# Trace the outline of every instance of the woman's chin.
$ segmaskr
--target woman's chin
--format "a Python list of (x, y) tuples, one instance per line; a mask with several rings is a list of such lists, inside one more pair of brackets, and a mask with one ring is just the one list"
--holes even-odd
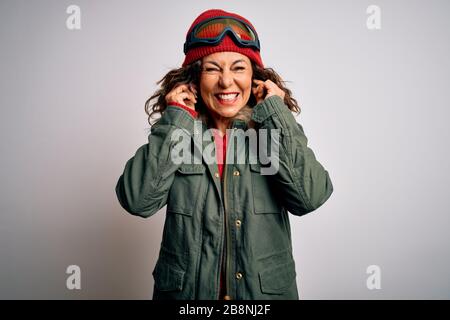
[(217, 113), (220, 116), (226, 118), (232, 118), (236, 116), (239, 112), (241, 108), (242, 107), (230, 107), (226, 108), (220, 108)]
[(221, 115), (220, 116), (224, 118), (232, 118), (236, 116), (238, 112), (224, 112), (219, 114)]

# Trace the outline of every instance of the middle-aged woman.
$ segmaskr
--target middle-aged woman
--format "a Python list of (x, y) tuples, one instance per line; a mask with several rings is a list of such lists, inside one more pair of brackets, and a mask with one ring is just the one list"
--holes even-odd
[[(116, 187), (117, 196), (122, 207), (131, 214), (149, 217), (167, 204), (166, 217), (158, 260), (153, 272), (155, 282), (153, 299), (299, 299), (298, 294), (288, 212), (299, 217), (320, 207), (330, 196), (333, 190), (329, 175), (309, 147), (301, 125), (296, 122), (292, 111), (300, 112), (296, 101), (273, 69), (264, 67), (260, 55), (260, 43), (255, 28), (248, 20), (237, 14), (215, 9), (205, 11), (196, 18), (189, 29), (184, 47), (185, 59), (182, 67), (171, 71), (158, 83), (162, 87), (145, 103), (150, 125), (153, 115), (160, 116), (152, 126), (148, 140), (127, 163)], [(239, 133), (244, 133), (244, 143), (238, 143)], [(251, 138), (250, 130), (255, 132), (256, 140)], [(235, 161), (240, 157), (246, 161)]]

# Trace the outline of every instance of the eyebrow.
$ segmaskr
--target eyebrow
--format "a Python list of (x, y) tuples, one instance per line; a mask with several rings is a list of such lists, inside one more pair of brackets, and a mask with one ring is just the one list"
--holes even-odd
[[(204, 63), (210, 63), (215, 65), (219, 67), (221, 66), (216, 62), (211, 60), (209, 60)], [(237, 60), (232, 63), (232, 66), (237, 63), (242, 62), (246, 62), (245, 60), (241, 59)]]

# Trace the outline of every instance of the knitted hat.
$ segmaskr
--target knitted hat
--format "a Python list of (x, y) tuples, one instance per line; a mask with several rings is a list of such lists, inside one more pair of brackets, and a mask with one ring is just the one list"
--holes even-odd
[[(202, 46), (189, 49), (186, 54), (185, 59), (182, 65), (183, 67), (203, 57), (213, 53), (228, 51), (237, 52), (247, 56), (251, 60), (264, 69), (264, 66), (259, 51), (255, 49), (242, 47), (238, 46), (228, 34), (226, 34), (222, 41), (218, 45), (212, 46)], [(250, 21), (239, 15), (218, 9), (211, 9), (202, 13), (195, 19), (186, 35), (186, 39), (197, 24), (213, 17), (226, 16), (234, 17), (244, 21), (254, 28)]]

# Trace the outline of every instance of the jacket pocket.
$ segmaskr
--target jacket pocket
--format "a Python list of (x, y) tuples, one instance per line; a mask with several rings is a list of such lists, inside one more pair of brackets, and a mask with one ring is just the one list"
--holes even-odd
[(160, 291), (181, 291), (183, 288), (183, 281), (185, 272), (165, 262), (158, 262), (153, 273), (155, 283), (155, 287)]
[(155, 284), (156, 289), (160, 291), (181, 291), (183, 288), (183, 283), (185, 274), (186, 262), (186, 256), (182, 254), (176, 254), (175, 251), (172, 251), (163, 246), (161, 246), (159, 255), (158, 260), (152, 274), (154, 278)]
[(296, 278), (295, 265), (293, 261), (262, 270), (259, 274), (261, 289), (262, 292), (268, 294), (278, 294), (280, 295), (286, 292), (292, 285)]
[(204, 184), (205, 175), (205, 167), (201, 164), (182, 164), (176, 172), (174, 180), (169, 193), (167, 208), (168, 212), (176, 213), (189, 216), (192, 216), (197, 201), (202, 194), (202, 184)]
[(261, 175), (261, 165), (258, 163), (254, 164), (250, 163), (251, 176), (252, 180), (252, 188), (253, 194), (254, 210), (255, 214), (276, 213), (281, 213), (281, 207), (277, 199), (275, 194), (271, 188), (270, 184), (269, 175)]

